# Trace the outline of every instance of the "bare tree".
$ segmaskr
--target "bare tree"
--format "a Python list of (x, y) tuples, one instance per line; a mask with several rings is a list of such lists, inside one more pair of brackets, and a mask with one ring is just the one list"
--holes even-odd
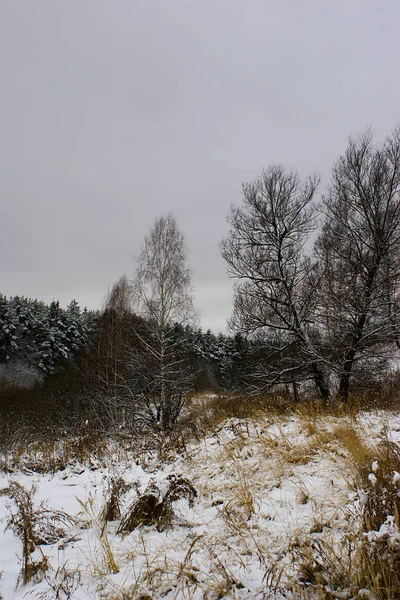
[(93, 372), (94, 381), (91, 392), (93, 394), (92, 411), (100, 425), (107, 429), (120, 427), (126, 420), (126, 414), (134, 412), (135, 408), (132, 403), (130, 391), (126, 384), (127, 370), (127, 359), (132, 349), (132, 339), (131, 324), (134, 317), (132, 313), (132, 286), (124, 274), (112, 287), (105, 299), (103, 311), (98, 323), (97, 334), (92, 352), (95, 356)]
[(185, 239), (173, 216), (171, 214), (156, 219), (149, 233), (145, 238), (142, 249), (137, 261), (137, 267), (134, 285), (134, 297), (138, 313), (150, 323), (150, 334), (146, 336), (138, 334), (142, 345), (142, 354), (148, 357), (146, 372), (144, 376), (148, 383), (147, 390), (143, 390), (143, 396), (148, 408), (154, 403), (156, 410), (155, 419), (161, 423), (163, 429), (170, 429), (174, 424), (183, 405), (185, 394), (191, 386), (191, 374), (185, 358), (179, 350), (179, 327), (191, 321), (194, 317), (194, 313), (191, 289), (191, 274), (187, 263)]
[(379, 147), (374, 146), (372, 132), (351, 139), (343, 156), (334, 165), (331, 185), (324, 202), (325, 220), (316, 247), (324, 273), (323, 282), (323, 294), (319, 319), (324, 328), (328, 343), (335, 351), (335, 368), (338, 378), (338, 397), (347, 402), (351, 378), (357, 363), (379, 364), (379, 359), (387, 358), (389, 347), (398, 342), (400, 262), (400, 128)]
[[(243, 185), (244, 204), (240, 207), (232, 207), (228, 221), (231, 227), (229, 235), (221, 244), (222, 254), (228, 264), (228, 274), (236, 280), (232, 328), (246, 335), (266, 337), (269, 342), (273, 339), (275, 343), (268, 358), (255, 374), (259, 389), (278, 383), (295, 383), (301, 379), (308, 378), (313, 380), (320, 394), (325, 401), (329, 398), (329, 388), (321, 355), (316, 346), (312, 326), (316, 297), (315, 292), (319, 285), (316, 267), (305, 254), (304, 246), (315, 225), (315, 210), (313, 202), (319, 181), (318, 177), (310, 176), (304, 183), (295, 172), (287, 171), (280, 165), (270, 167), (254, 182)], [(294, 387), (295, 396), (298, 390)]]

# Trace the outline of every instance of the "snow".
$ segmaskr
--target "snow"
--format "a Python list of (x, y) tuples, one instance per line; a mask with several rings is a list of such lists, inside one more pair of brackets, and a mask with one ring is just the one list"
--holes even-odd
[(383, 539), (389, 539), (389, 544), (393, 545), (400, 542), (400, 535), (393, 515), (389, 515), (386, 519), (384, 523), (380, 526), (379, 531), (370, 531), (367, 535), (369, 542), (374, 542), (379, 541)]
[[(335, 440), (335, 427), (344, 422), (338, 417), (327, 417), (314, 434), (308, 433), (300, 416), (292, 416), (266, 417), (258, 421), (230, 419), (215, 433), (196, 443), (189, 443), (185, 454), (168, 463), (158, 464), (155, 457), (148, 455), (138, 466), (131, 456), (117, 462), (110, 454), (109, 466), (89, 469), (80, 465), (71, 465), (65, 470), (52, 475), (27, 472), (0, 473), (0, 490), (16, 480), (26, 487), (37, 486), (36, 503), (46, 499), (51, 508), (64, 511), (76, 518), (76, 525), (68, 531), (69, 539), (40, 548), (48, 558), (52, 569), (48, 579), (54, 582), (65, 571), (78, 571), (72, 598), (79, 600), (91, 598), (122, 598), (122, 589), (133, 598), (146, 594), (155, 599), (193, 600), (225, 598), (240, 600), (284, 597), (279, 590), (290, 589), (296, 576), (293, 553), (309, 540), (322, 539), (339, 553), (347, 551), (342, 546), (343, 536), (359, 529), (358, 509), (366, 492), (354, 490), (352, 469), (345, 451), (339, 448)], [(159, 531), (153, 526), (140, 527), (125, 537), (116, 534), (118, 523), (108, 523), (105, 534), (99, 520), (107, 478), (117, 472), (129, 482), (137, 481), (142, 493), (152, 479), (164, 495), (168, 476), (175, 473), (191, 480), (199, 495), (191, 507), (185, 499), (174, 503), (175, 519), (171, 528)], [(19, 600), (47, 593), (47, 599), (56, 597), (46, 581), (16, 586), (20, 571), (21, 543), (11, 530), (4, 530), (11, 500), (0, 494), (0, 573), (0, 592), (6, 600)], [(376, 411), (358, 416), (357, 426), (374, 442), (382, 431), (385, 427), (391, 440), (398, 439), (400, 416)], [(399, 535), (394, 519), (389, 517), (378, 532), (370, 532), (372, 543), (385, 536), (397, 540)], [(120, 572), (112, 573), (104, 557), (107, 542)], [(127, 507), (137, 493), (132, 488), (123, 504)], [(369, 478), (372, 483), (379, 465), (373, 462)], [(394, 472), (393, 483), (399, 482), (400, 475)]]

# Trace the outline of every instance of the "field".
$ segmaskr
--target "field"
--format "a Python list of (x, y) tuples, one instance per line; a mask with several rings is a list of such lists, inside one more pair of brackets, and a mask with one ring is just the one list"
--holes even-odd
[(261, 405), (249, 411), (247, 400), (225, 420), (221, 415), (218, 396), (206, 395), (193, 399), (184, 425), (169, 439), (156, 434), (146, 439), (95, 439), (89, 431), (79, 439), (14, 448), (10, 454), (1, 457), (0, 488), (0, 595), (4, 600), (34, 598), (194, 600), (292, 598), (400, 598), (400, 537), (398, 527), (400, 499), (400, 413), (395, 410), (327, 410), (312, 404), (289, 410), (264, 409)]

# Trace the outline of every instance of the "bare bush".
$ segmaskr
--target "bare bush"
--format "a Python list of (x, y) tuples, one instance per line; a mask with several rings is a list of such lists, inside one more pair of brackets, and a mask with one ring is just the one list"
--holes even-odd
[(118, 533), (126, 534), (134, 530), (136, 527), (144, 525), (156, 525), (157, 531), (162, 531), (172, 523), (174, 516), (172, 505), (175, 501), (182, 499), (188, 500), (190, 505), (194, 502), (197, 492), (189, 480), (171, 474), (167, 479), (168, 483), (167, 492), (163, 493), (153, 480), (143, 493), (137, 498), (128, 509), (118, 529)]
[(63, 511), (57, 511), (49, 509), (45, 502), (41, 502), (36, 508), (34, 504), (35, 486), (28, 490), (17, 481), (11, 481), (8, 487), (2, 490), (2, 495), (8, 495), (16, 507), (16, 511), (9, 505), (10, 515), (6, 525), (21, 539), (23, 552), (22, 563), (22, 579), (25, 584), (40, 573), (48, 569), (48, 562), (42, 552), (42, 558), (39, 562), (32, 560), (31, 556), (38, 546), (42, 545), (53, 544), (67, 535), (65, 527), (73, 524), (73, 519)]

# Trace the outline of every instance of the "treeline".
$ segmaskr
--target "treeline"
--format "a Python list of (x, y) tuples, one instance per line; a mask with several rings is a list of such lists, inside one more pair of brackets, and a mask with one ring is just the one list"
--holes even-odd
[(35, 299), (16, 296), (10, 298), (0, 295), (0, 377), (17, 385), (28, 386), (42, 379), (44, 375), (53, 373), (61, 362), (74, 356), (78, 351), (87, 346), (91, 335), (94, 331), (99, 314), (93, 311), (81, 310), (77, 302), (73, 299), (66, 309), (62, 309), (58, 301), (54, 301), (49, 305)]
[[(43, 381), (46, 376), (54, 374), (58, 368), (64, 372), (72, 366), (67, 364), (68, 360), (76, 360), (84, 350), (87, 358), (93, 353), (110, 357), (110, 361), (104, 363), (107, 372), (105, 376), (108, 380), (110, 365), (122, 365), (134, 353), (139, 341), (135, 333), (140, 321), (145, 328), (145, 323), (129, 308), (119, 315), (114, 307), (107, 307), (103, 312), (82, 310), (74, 299), (66, 309), (62, 309), (58, 301), (54, 301), (49, 305), (35, 299), (16, 296), (8, 298), (0, 294), (0, 379), (16, 386), (33, 387), (35, 383)], [(227, 391), (244, 389), (246, 371), (242, 368), (250, 345), (239, 332), (233, 336), (215, 333), (188, 325), (184, 327), (176, 324), (176, 333), (182, 351), (192, 355), (193, 366), (196, 373), (194, 388), (212, 391)], [(123, 345), (123, 354), (119, 352), (118, 336), (130, 341)], [(120, 281), (112, 289), (118, 289)]]
[[(4, 433), (8, 432), (7, 439), (18, 430), (25, 438), (36, 437), (38, 432), (58, 435), (63, 431), (78, 431), (86, 421), (94, 428), (109, 432), (120, 430), (136, 431), (142, 427), (157, 426), (161, 418), (159, 369), (157, 360), (149, 350), (149, 344), (154, 344), (155, 328), (153, 322), (136, 314), (132, 306), (132, 286), (124, 276), (112, 288), (104, 310), (100, 312), (81, 310), (75, 300), (64, 310), (54, 301), (49, 305), (39, 301), (20, 297), (0, 298), (0, 417)], [(240, 334), (233, 336), (217, 335), (188, 324), (174, 323), (171, 328), (173, 335), (169, 341), (169, 361), (174, 363), (174, 372), (167, 382), (168, 392), (174, 409), (169, 426), (175, 422), (188, 392), (197, 390), (220, 391), (244, 389), (246, 384), (249, 344)]]
[(3, 405), (23, 413), (32, 409), (51, 424), (88, 420), (102, 429), (160, 427), (167, 431), (175, 425), (188, 394), (194, 390), (249, 390), (261, 396), (275, 388), (297, 401), (306, 396), (320, 398), (323, 402), (348, 401), (351, 395), (382, 390), (397, 367), (400, 344), (400, 130), (396, 130), (377, 146), (370, 132), (350, 139), (346, 150), (333, 165), (331, 183), (322, 197), (318, 198), (319, 177), (312, 175), (303, 180), (296, 172), (277, 164), (267, 168), (257, 180), (243, 185), (243, 202), (232, 207), (228, 218), (230, 230), (220, 247), (231, 277), (235, 279), (234, 306), (230, 324), (235, 336), (216, 335), (197, 329), (185, 240), (172, 214), (157, 218), (144, 240), (132, 282), (123, 277), (112, 288), (102, 314), (81, 311), (74, 301), (63, 311), (55, 301), (49, 306), (33, 300), (0, 297), (0, 363), (3, 367), (3, 378), (20, 384), (23, 371), (28, 381), (43, 373), (45, 380), (21, 400), (23, 392), (2, 392)]

